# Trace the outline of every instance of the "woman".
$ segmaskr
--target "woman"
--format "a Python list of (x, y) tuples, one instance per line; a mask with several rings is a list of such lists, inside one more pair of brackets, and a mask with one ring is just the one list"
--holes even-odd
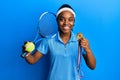
[[(39, 59), (45, 55), (49, 55), (50, 67), (49, 73), (48, 80), (79, 80), (77, 71), (76, 67), (77, 67), (76, 61), (77, 63), (78, 53), (78, 41), (75, 34), (72, 31), (74, 24), (75, 18), (76, 16), (74, 11), (70, 5), (64, 4), (58, 9), (56, 19), (58, 23), (59, 28), (59, 32), (53, 38), (47, 39), (42, 40), (42, 41), (38, 47), (35, 53), (33, 54), (28, 53), (25, 58), (28, 63), (32, 64), (36, 63)], [(96, 65), (96, 61), (94, 56), (89, 46), (89, 43), (87, 39), (83, 38), (80, 42), (79, 46), (80, 45), (85, 50), (86, 54), (83, 54), (83, 56), (88, 67), (93, 70), (94, 69)]]

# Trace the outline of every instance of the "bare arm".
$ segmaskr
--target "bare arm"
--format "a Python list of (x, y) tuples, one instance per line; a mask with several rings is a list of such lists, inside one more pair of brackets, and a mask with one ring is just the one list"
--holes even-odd
[(30, 64), (35, 64), (43, 55), (43, 54), (37, 51), (33, 54), (29, 53), (27, 54), (25, 60), (26, 58), (26, 61)]
[(80, 44), (84, 49), (86, 53), (87, 54), (83, 54), (83, 56), (88, 67), (93, 70), (96, 66), (96, 60), (93, 54), (91, 49), (90, 49), (88, 40), (87, 39), (83, 39), (82, 41), (81, 39), (81, 44)]
[(91, 50), (86, 50), (86, 54), (83, 54), (83, 56), (88, 67), (93, 70), (96, 66), (96, 60)]

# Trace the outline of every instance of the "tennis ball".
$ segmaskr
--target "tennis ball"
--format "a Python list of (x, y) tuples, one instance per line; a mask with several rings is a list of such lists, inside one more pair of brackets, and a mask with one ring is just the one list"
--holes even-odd
[(78, 40), (82, 40), (83, 38), (83, 34), (82, 33), (78, 33), (77, 36), (77, 37)]
[(30, 52), (32, 52), (35, 48), (35, 46), (33, 42), (27, 42), (25, 45), (25, 51)]

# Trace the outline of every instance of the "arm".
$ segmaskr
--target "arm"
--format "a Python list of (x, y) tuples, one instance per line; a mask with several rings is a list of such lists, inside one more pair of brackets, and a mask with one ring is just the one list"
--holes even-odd
[(37, 51), (33, 54), (29, 53), (27, 54), (25, 60), (26, 58), (26, 61), (30, 64), (35, 64), (41, 57), (42, 59), (43, 54)]
[(83, 56), (88, 67), (93, 70), (96, 66), (96, 60), (93, 54), (91, 49), (90, 49), (88, 40), (86, 39), (82, 39), (80, 44), (84, 49), (86, 53), (87, 54), (83, 54)]
[[(33, 47), (33, 45), (27, 45), (26, 46), (27, 42), (24, 43), (23, 50), (22, 49), (23, 53), (25, 52), (30, 52), (26, 55), (26, 57), (25, 58), (28, 63), (30, 64), (34, 64), (41, 58), (43, 57), (41, 56), (45, 55), (43, 53), (46, 53), (47, 53), (48, 49), (48, 44), (47, 39), (43, 39), (40, 44), (37, 48), (35, 52), (32, 54), (31, 55), (32, 50), (31, 50)], [(41, 52), (41, 51), (44, 52), (42, 53)], [(33, 44), (34, 44), (34, 43), (33, 42)], [(27, 48), (27, 49), (26, 50), (26, 48)], [(29, 50), (30, 51), (28, 51), (28, 50)]]

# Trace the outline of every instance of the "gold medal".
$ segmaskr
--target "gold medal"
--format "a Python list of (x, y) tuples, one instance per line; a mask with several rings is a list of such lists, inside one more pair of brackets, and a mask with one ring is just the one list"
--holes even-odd
[(77, 36), (77, 37), (78, 40), (82, 40), (83, 38), (83, 34), (82, 33), (78, 33)]

